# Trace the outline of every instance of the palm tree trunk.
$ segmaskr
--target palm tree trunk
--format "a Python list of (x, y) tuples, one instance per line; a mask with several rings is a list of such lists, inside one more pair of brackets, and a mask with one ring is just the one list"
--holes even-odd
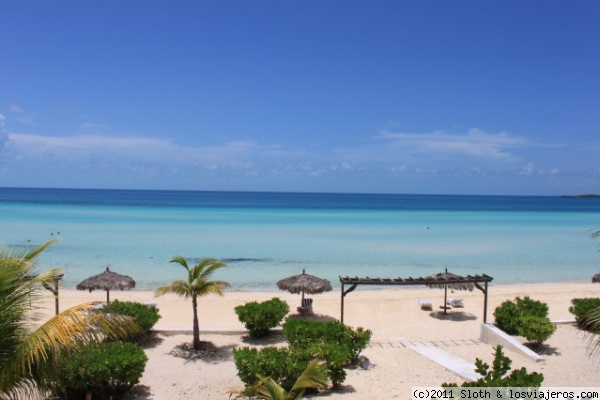
[(193, 346), (195, 350), (199, 350), (200, 348), (199, 327), (198, 315), (197, 310), (197, 297), (193, 295), (192, 299), (193, 311)]

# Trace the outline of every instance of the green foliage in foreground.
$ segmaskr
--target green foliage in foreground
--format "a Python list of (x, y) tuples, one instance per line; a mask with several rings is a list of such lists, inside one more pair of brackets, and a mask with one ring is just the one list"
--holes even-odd
[[(482, 376), (477, 381), (471, 382), (464, 382), (459, 387), (540, 387), (544, 379), (543, 375), (536, 372), (528, 373), (525, 367), (518, 370), (510, 370), (512, 360), (505, 356), (502, 350), (502, 346), (499, 345), (494, 348), (495, 352), (492, 370), (488, 364), (477, 358), (475, 363), (476, 367), (475, 371)], [(457, 383), (443, 383), (441, 387), (458, 387)]]
[(309, 347), (316, 344), (320, 345), (335, 344), (343, 348), (349, 352), (351, 356), (349, 361), (353, 361), (357, 359), (361, 351), (365, 349), (372, 336), (372, 331), (359, 327), (354, 329), (338, 321), (319, 323), (304, 319), (290, 319), (283, 326), (283, 332), (290, 345), (294, 347)]
[(116, 314), (128, 316), (134, 318), (135, 320), (146, 334), (151, 330), (161, 317), (156, 307), (136, 302), (114, 300), (114, 301), (104, 306), (100, 311), (106, 314)]
[(62, 275), (63, 271), (57, 268), (39, 273), (36, 267), (40, 255), (56, 241), (50, 241), (42, 245), (31, 248), (9, 248), (0, 246), (0, 398), (32, 398), (39, 394), (44, 394), (48, 384), (56, 378), (61, 352), (70, 350), (85, 342), (107, 339), (113, 340), (132, 337), (139, 333), (139, 326), (131, 318), (119, 315), (108, 316), (98, 313), (89, 313), (89, 304), (81, 304), (64, 311), (40, 324), (32, 324), (35, 319), (36, 301), (49, 293), (43, 287), (54, 284)]
[(548, 317), (548, 308), (547, 304), (532, 299), (527, 296), (523, 298), (516, 297), (514, 302), (509, 300), (504, 301), (494, 312), (495, 321), (498, 327), (507, 333), (513, 335), (517, 334), (524, 337), (530, 342), (537, 343), (541, 343), (546, 340), (555, 332), (556, 328), (551, 322)]
[(53, 389), (54, 394), (61, 398), (76, 399), (84, 398), (89, 391), (94, 399), (107, 399), (122, 395), (126, 391), (134, 385), (138, 383), (144, 371), (147, 359), (143, 349), (136, 344), (123, 342), (115, 342), (97, 343), (93, 342), (83, 346), (65, 358), (60, 368), (59, 378)]
[(238, 376), (246, 385), (251, 386), (257, 382), (258, 376), (269, 377), (279, 384), (287, 390), (291, 389), (293, 383), (301, 374), (306, 365), (301, 362), (306, 360), (299, 360), (292, 357), (290, 348), (265, 347), (260, 349), (247, 347), (233, 349), (233, 358), (238, 371)]
[(279, 326), (285, 316), (289, 311), (289, 307), (287, 303), (277, 298), (272, 299), (259, 303), (255, 301), (235, 307), (235, 311), (239, 319), (249, 331), (251, 337), (258, 338), (266, 336), (272, 328)]
[(327, 380), (325, 372), (318, 360), (314, 359), (304, 370), (288, 392), (271, 377), (266, 377), (258, 376), (259, 380), (253, 385), (240, 392), (233, 392), (233, 394), (237, 394), (243, 397), (253, 399), (276, 400), (297, 400), (302, 399), (306, 389), (317, 390), (326, 388), (327, 384)]
[(590, 330), (587, 326), (587, 318), (591, 312), (595, 310), (600, 309), (600, 298), (575, 298), (571, 300), (572, 304), (568, 311), (575, 316), (578, 326), (583, 329)]
[(246, 347), (233, 350), (234, 361), (238, 370), (238, 375), (243, 382), (250, 387), (257, 382), (257, 376), (269, 377), (286, 390), (290, 390), (294, 383), (309, 363), (315, 359), (324, 360), (323, 368), (328, 378), (334, 386), (339, 386), (346, 378), (345, 368), (354, 360), (367, 345), (371, 337), (371, 331), (360, 328), (355, 330), (338, 322), (327, 322), (321, 323), (300, 319), (286, 321), (283, 327), (284, 334), (289, 343), (288, 348), (265, 347), (261, 349)]

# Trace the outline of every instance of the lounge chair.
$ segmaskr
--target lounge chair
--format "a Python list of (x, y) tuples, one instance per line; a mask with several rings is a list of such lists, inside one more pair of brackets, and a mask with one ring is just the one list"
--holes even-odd
[(449, 306), (456, 308), (463, 308), (464, 306), (463, 299), (461, 298), (448, 298), (446, 303), (448, 307)]
[(313, 299), (311, 298), (303, 298), (302, 301), (301, 306), (297, 308), (297, 310), (300, 314), (304, 315), (305, 314), (312, 314), (313, 312), (312, 303), (313, 305)]
[(424, 310), (432, 310), (432, 302), (429, 300), (420, 300), (418, 301), (421, 309)]

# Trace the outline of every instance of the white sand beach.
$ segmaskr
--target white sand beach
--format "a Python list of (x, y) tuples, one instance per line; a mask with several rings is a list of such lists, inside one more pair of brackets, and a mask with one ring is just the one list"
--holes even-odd
[[(477, 357), (491, 363), (493, 347), (480, 341), (484, 296), (477, 288), (472, 292), (457, 291), (448, 296), (464, 298), (465, 307), (454, 309), (444, 318), (436, 308), (443, 303), (444, 290), (418, 287), (386, 287), (382, 289), (357, 289), (345, 297), (345, 323), (354, 327), (359, 326), (373, 330), (371, 344), (363, 353), (372, 364), (369, 370), (350, 369), (342, 388), (329, 394), (326, 399), (368, 399), (389, 398), (410, 399), (411, 387), (438, 386), (444, 382), (463, 382), (461, 378), (438, 364), (406, 347), (406, 343), (425, 343), (433, 345), (471, 362)], [(249, 340), (244, 333), (225, 333), (244, 329), (233, 310), (235, 306), (251, 301), (261, 301), (276, 297), (288, 302), (293, 314), (300, 301), (300, 296), (278, 291), (264, 292), (227, 291), (224, 297), (210, 296), (201, 298), (199, 304), (201, 340), (210, 341), (220, 349), (214, 356), (191, 361), (167, 354), (179, 343), (191, 341), (190, 334), (157, 335), (158, 340), (146, 349), (149, 360), (140, 384), (135, 388), (131, 397), (137, 399), (228, 399), (228, 390), (242, 388), (230, 351), (236, 346), (282, 344), (281, 335), (276, 335), (261, 342)], [(561, 324), (554, 335), (538, 350), (545, 360), (536, 362), (509, 351), (504, 351), (513, 361), (513, 368), (525, 367), (531, 372), (535, 371), (544, 374), (544, 387), (569, 387), (600, 386), (600, 354), (590, 356), (589, 339), (572, 324)], [(574, 319), (568, 310), (572, 298), (600, 297), (600, 285), (589, 283), (550, 283), (552, 284), (489, 285), (488, 322), (493, 322), (493, 310), (504, 300), (527, 296), (548, 303), (552, 321)], [(171, 295), (155, 298), (151, 291), (111, 291), (111, 299), (158, 303), (162, 317), (155, 328), (159, 330), (190, 330), (192, 324), (191, 303)], [(314, 296), (314, 313), (322, 319), (340, 319), (340, 294), (339, 290)], [(60, 290), (60, 309), (88, 301), (105, 301), (106, 293), (99, 291)], [(418, 303), (419, 299), (430, 299), (435, 307), (433, 312), (420, 310)], [(54, 301), (50, 298), (46, 300), (47, 315), (54, 313)]]

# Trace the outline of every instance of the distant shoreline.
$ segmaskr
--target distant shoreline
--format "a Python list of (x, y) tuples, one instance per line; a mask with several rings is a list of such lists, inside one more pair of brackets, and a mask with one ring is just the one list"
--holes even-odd
[(559, 197), (566, 198), (600, 198), (600, 194), (584, 194), (582, 195), (565, 195)]

